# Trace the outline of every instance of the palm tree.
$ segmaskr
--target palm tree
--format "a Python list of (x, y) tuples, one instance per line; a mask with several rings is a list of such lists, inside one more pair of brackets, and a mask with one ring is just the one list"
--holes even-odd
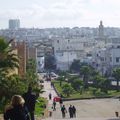
[[(30, 59), (27, 61), (26, 72), (26, 78), (28, 85), (33, 86), (31, 85), (35, 86), (34, 85), (36, 86), (38, 83), (38, 76), (36, 70), (36, 61), (34, 59)], [(32, 69), (31, 70), (31, 68), (32, 68)]]
[(56, 79), (59, 81), (59, 85), (62, 86), (62, 82), (65, 81), (65, 76), (61, 76)]
[(119, 91), (119, 87), (120, 75), (120, 68), (116, 68), (118, 69), (114, 69), (113, 72), (113, 77), (116, 79), (117, 83), (117, 91)]
[(12, 48), (10, 46), (11, 40), (10, 42), (6, 42), (4, 38), (0, 37), (0, 71), (4, 72), (5, 71), (10, 70), (8, 69), (13, 69), (17, 67), (18, 68), (19, 67), (19, 63), (18, 56), (14, 53)]
[(90, 74), (90, 67), (88, 66), (82, 66), (80, 70), (81, 75), (83, 75), (83, 78), (84, 88), (87, 88), (88, 86), (88, 78)]
[(95, 87), (100, 88), (101, 88), (101, 91), (107, 93), (110, 85), (110, 81), (104, 77), (100, 75), (96, 75), (94, 78), (93, 82)]
[(62, 91), (68, 98), (70, 95), (73, 91), (73, 89), (70, 84), (64, 84), (62, 88)]

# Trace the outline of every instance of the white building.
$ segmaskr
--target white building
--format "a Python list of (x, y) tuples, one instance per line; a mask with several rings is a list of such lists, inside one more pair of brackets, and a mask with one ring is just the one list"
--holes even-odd
[(115, 67), (120, 67), (120, 38), (118, 43), (118, 39), (117, 42), (115, 40), (111, 41), (113, 42), (108, 44), (103, 48), (95, 48), (93, 51), (92, 58), (93, 56), (91, 63), (100, 73), (104, 75), (105, 74), (111, 74), (112, 69), (117, 68)]
[(57, 69), (64, 70), (69, 70), (71, 64), (74, 60), (75, 59), (79, 59), (79, 60), (86, 56), (87, 52), (89, 52), (90, 48), (95, 44), (95, 41), (93, 39), (89, 39), (84, 37), (82, 37), (78, 39), (58, 39), (53, 41), (54, 54), (56, 59)]
[(37, 71), (40, 72), (44, 71), (44, 66), (45, 60), (44, 56), (38, 56), (37, 59)]

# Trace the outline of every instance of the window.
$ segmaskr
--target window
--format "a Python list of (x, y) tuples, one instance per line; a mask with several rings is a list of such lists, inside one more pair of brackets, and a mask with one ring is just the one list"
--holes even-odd
[(112, 57), (110, 57), (110, 62), (112, 62)]
[(117, 48), (120, 48), (120, 46), (117, 46)]
[(104, 57), (101, 57), (101, 61), (104, 61)]
[(116, 57), (116, 63), (120, 62), (119, 61), (119, 57)]
[(69, 46), (67, 46), (67, 49), (69, 49)]
[(59, 40), (57, 40), (57, 43), (59, 43)]

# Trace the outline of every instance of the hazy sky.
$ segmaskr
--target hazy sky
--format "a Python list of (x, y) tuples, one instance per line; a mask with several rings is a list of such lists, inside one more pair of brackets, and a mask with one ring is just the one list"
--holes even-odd
[(81, 26), (88, 27), (97, 27), (99, 23), (100, 20), (104, 20), (103, 21), (104, 26), (111, 26), (120, 27), (120, 0), (0, 0), (0, 28), (7, 28), (8, 26), (8, 20), (11, 19), (20, 19), (21, 23), (21, 27), (36, 27), (40, 28), (51, 27), (76, 27), (74, 26), (83, 27)]

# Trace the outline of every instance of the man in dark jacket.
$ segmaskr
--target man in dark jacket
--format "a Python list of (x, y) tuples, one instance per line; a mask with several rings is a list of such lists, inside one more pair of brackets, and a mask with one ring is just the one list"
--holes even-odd
[(36, 98), (36, 94), (35, 96), (32, 92), (32, 87), (29, 87), (27, 92), (23, 95), (23, 97), (25, 101), (25, 106), (27, 107), (31, 117), (31, 120), (35, 120), (34, 115), (35, 106)]
[(72, 105), (70, 105), (69, 110), (70, 119), (71, 118), (73, 118), (73, 112)]
[(75, 106), (72, 107), (73, 113), (73, 117), (76, 117), (76, 110)]

